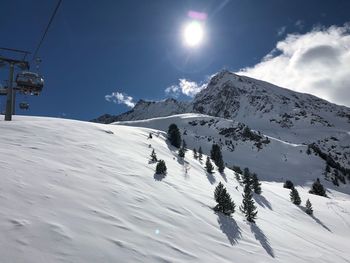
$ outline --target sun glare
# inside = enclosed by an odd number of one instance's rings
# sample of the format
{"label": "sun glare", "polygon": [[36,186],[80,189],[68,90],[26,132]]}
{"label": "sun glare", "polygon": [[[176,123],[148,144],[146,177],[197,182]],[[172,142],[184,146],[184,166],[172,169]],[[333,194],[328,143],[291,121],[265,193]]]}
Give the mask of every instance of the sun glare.
{"label": "sun glare", "polygon": [[193,47],[197,46],[203,41],[204,33],[203,24],[197,21],[193,21],[191,22],[190,22],[185,26],[183,34],[185,44],[188,46]]}

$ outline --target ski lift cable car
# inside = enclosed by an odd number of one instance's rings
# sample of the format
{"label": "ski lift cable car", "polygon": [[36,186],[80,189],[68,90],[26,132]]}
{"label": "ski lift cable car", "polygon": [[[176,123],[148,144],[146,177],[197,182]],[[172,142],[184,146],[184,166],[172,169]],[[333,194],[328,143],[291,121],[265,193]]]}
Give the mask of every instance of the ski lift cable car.
{"label": "ski lift cable car", "polygon": [[44,80],[42,76],[36,73],[27,71],[20,72],[22,73],[17,74],[16,79],[17,87],[22,93],[27,94],[39,95],[43,88],[44,84]]}

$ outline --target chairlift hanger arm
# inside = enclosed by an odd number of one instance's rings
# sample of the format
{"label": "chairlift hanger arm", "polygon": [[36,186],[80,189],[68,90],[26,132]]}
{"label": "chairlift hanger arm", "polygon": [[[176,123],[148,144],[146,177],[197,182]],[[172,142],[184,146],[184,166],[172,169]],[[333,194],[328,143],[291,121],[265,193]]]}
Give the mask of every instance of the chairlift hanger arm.
{"label": "chairlift hanger arm", "polygon": [[13,51],[14,52],[23,53],[27,55],[27,54],[31,54],[31,52],[27,51],[20,50],[16,49],[8,48],[0,47],[0,50]]}
{"label": "chairlift hanger arm", "polygon": [[0,56],[0,61],[4,61],[10,64],[18,65],[20,67],[24,69],[29,69],[29,63],[26,61],[13,59],[7,58]]}

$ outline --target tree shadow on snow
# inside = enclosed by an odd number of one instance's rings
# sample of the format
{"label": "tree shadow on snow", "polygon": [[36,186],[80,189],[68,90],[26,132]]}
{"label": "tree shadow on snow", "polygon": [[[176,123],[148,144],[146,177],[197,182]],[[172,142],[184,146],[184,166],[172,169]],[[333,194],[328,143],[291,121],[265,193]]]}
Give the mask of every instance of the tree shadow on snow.
{"label": "tree shadow on snow", "polygon": [[251,231],[254,235],[256,239],[257,240],[259,241],[261,245],[270,256],[274,258],[274,253],[273,249],[270,244],[267,237],[266,236],[262,231],[256,224],[252,223],[250,225]]}
{"label": "tree shadow on snow", "polygon": [[165,177],[167,175],[163,174],[159,174],[155,173],[154,176],[154,180],[158,181],[162,181]]}
{"label": "tree shadow on snow", "polygon": [[331,232],[332,232],[325,224],[313,215],[311,215],[311,219],[312,218],[319,224],[328,231]]}
{"label": "tree shadow on snow", "polygon": [[185,163],[185,162],[184,158],[179,157],[176,153],[175,157],[177,158],[177,162],[181,165],[184,165]]}
{"label": "tree shadow on snow", "polygon": [[216,179],[213,174],[206,171],[206,175],[208,180],[211,184],[214,184],[216,181]]}
{"label": "tree shadow on snow", "polygon": [[231,245],[234,245],[238,243],[238,239],[240,239],[242,235],[241,236],[241,231],[236,222],[233,218],[223,214],[219,212],[217,212],[218,218],[217,220],[219,224],[221,230],[227,237]]}
{"label": "tree shadow on snow", "polygon": [[[314,220],[320,225],[327,230],[327,231],[332,232],[324,223],[313,215],[308,215]],[[305,213],[307,212],[305,212],[306,208],[301,206],[297,206]],[[307,215],[309,214],[305,214]]]}
{"label": "tree shadow on snow", "polygon": [[254,194],[254,198],[258,205],[260,205],[262,207],[266,207],[271,210],[273,210],[270,202],[262,195]]}
{"label": "tree shadow on snow", "polygon": [[221,173],[220,173],[225,182],[227,182],[227,178],[225,173],[223,172]]}

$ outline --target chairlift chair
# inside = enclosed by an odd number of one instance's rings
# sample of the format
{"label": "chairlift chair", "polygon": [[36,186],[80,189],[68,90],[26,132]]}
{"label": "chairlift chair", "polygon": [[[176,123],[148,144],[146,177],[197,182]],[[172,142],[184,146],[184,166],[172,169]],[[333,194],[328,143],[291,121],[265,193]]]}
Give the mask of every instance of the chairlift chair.
{"label": "chairlift chair", "polygon": [[42,90],[44,85],[44,81],[43,77],[36,73],[27,71],[24,71],[24,72],[17,74],[16,80],[17,86],[20,91],[25,94],[29,94],[38,95]]}
{"label": "chairlift chair", "polygon": [[29,103],[25,102],[21,102],[19,105],[20,109],[23,110],[28,110],[29,108]]}

